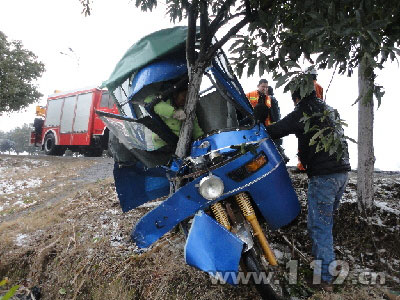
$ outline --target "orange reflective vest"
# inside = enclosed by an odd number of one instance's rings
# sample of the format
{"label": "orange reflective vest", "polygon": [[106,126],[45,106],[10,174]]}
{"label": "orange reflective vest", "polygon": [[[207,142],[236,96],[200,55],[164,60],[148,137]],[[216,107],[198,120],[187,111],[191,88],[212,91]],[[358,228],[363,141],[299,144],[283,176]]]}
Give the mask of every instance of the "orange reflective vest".
{"label": "orange reflective vest", "polygon": [[[246,96],[250,102],[253,108],[258,104],[259,94],[258,90],[256,90],[246,94]],[[268,108],[271,108],[271,100],[270,96],[267,95],[266,98],[265,103]],[[270,114],[268,114],[268,116],[265,122],[265,124],[266,126],[272,124]]]}
{"label": "orange reflective vest", "polygon": [[314,90],[315,88],[317,98],[324,100],[323,97],[323,89],[321,85],[319,85],[315,80],[314,82]]}

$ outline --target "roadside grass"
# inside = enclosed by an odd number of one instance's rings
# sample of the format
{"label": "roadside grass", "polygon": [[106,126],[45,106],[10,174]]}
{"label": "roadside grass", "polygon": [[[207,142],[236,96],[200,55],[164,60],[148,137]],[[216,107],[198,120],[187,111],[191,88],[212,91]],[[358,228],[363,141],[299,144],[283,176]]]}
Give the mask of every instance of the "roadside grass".
{"label": "roadside grass", "polygon": [[[30,212],[21,215],[15,214],[16,219],[0,222],[0,280],[9,277],[9,288],[17,284],[22,285],[16,293],[23,293],[35,287],[40,288],[43,299],[120,299],[260,299],[252,285],[233,286],[218,284],[213,285],[208,275],[185,264],[183,251],[184,239],[179,231],[172,231],[159,240],[151,249],[143,253],[130,241],[130,231],[139,218],[153,208],[143,207],[125,213],[121,212],[112,179],[99,180],[94,183],[78,186],[65,184],[69,177],[59,180],[63,186],[54,191],[43,203],[58,195],[59,201],[47,203]],[[339,258],[349,261],[350,255],[356,259],[355,263],[360,264],[360,251],[373,253],[374,249],[370,243],[371,237],[364,222],[357,214],[354,203],[347,203],[343,207],[338,224],[345,224],[335,228],[338,245],[340,245]],[[383,299],[384,287],[355,285],[346,283],[337,288],[336,293],[330,294],[314,291],[313,300],[321,299],[334,300]],[[380,247],[388,250],[379,256],[386,259],[398,258],[398,253],[394,252],[398,243],[398,233],[388,230],[399,225],[399,217],[380,215],[385,226],[372,226],[379,239]],[[279,232],[268,233],[269,240],[273,243],[282,243],[279,234],[284,233],[304,253],[310,253],[310,246],[306,231],[306,212],[303,204],[303,211],[296,224]],[[304,203],[306,180],[305,176],[297,176],[293,183],[300,198]],[[73,175],[81,167],[77,163],[63,174]],[[61,164],[54,167],[53,171],[59,171],[48,177],[62,175],[63,169]],[[355,189],[351,185],[345,197],[351,199]],[[306,274],[310,269],[307,264],[299,264]],[[371,256],[369,260],[375,264],[379,257]],[[86,167],[94,163],[82,161]],[[45,189],[55,186],[45,185]],[[33,198],[25,197],[29,202]]]}
{"label": "roadside grass", "polygon": [[[1,224],[0,231],[9,238],[2,238],[0,246],[0,255],[3,259],[0,268],[0,277],[8,277],[12,283],[22,283],[29,287],[40,286],[44,299],[138,299],[146,298],[155,299],[224,299],[228,298],[245,299],[257,297],[256,292],[252,286],[243,286],[236,288],[226,285],[212,285],[208,275],[187,266],[184,261],[183,249],[184,241],[182,236],[178,231],[167,234],[146,253],[140,253],[129,240],[129,234],[133,223],[150,209],[144,207],[125,214],[120,213],[112,181],[105,180],[95,185],[91,185],[58,203],[53,207],[44,208],[31,214],[23,219]],[[17,247],[14,242],[17,234],[26,234],[25,244]]]}
{"label": "roadside grass", "polygon": [[313,295],[309,300],[361,300],[359,299],[365,300],[388,299],[383,297],[386,295],[387,291],[384,287],[374,287],[352,286],[347,286],[340,290],[340,292],[335,293],[331,293],[319,292]]}
{"label": "roadside grass", "polygon": [[77,184],[74,180],[78,175],[80,171],[96,163],[96,161],[68,158],[58,159],[54,157],[47,157],[21,158],[13,156],[6,156],[2,155],[0,158],[0,166],[3,170],[0,174],[0,206],[3,206],[0,210],[0,218],[16,214],[32,206],[36,206],[60,195],[64,195],[74,189]]}

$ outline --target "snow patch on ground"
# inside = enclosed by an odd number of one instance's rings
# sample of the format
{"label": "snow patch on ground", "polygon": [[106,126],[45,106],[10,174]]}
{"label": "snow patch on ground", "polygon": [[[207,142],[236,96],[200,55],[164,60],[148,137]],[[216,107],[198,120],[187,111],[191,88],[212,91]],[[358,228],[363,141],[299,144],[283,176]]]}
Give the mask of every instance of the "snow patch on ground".
{"label": "snow patch on ground", "polygon": [[394,214],[399,215],[400,215],[400,210],[393,208],[389,206],[388,207],[388,203],[383,201],[379,201],[375,200],[374,202],[375,206],[381,209],[382,210],[387,211]]}
{"label": "snow patch on ground", "polygon": [[18,201],[17,201],[12,205],[16,206],[17,205],[22,208],[26,208],[31,206],[37,203],[37,201],[33,201],[29,203],[26,203],[20,200]]}
{"label": "snow patch on ground", "polygon": [[18,234],[16,238],[15,239],[15,245],[19,246],[23,246],[28,240],[29,242],[29,235],[25,234]]}
{"label": "snow patch on ground", "polygon": [[343,196],[340,201],[342,203],[353,203],[357,202],[357,193],[355,191],[351,190],[346,194],[344,195]]}
{"label": "snow patch on ground", "polygon": [[156,201],[152,202],[146,203],[138,207],[139,208],[149,208],[154,207],[159,205],[164,201]]}
{"label": "snow patch on ground", "polygon": [[30,179],[22,180],[16,180],[10,179],[0,180],[0,195],[13,193],[18,190],[22,190],[24,189],[31,188],[39,186],[42,183],[42,179],[31,178]]}
{"label": "snow patch on ground", "polygon": [[117,232],[115,224],[113,230],[112,235],[110,241],[111,241],[110,244],[112,247],[120,247],[124,245],[124,239],[121,235],[121,233],[119,229]]}

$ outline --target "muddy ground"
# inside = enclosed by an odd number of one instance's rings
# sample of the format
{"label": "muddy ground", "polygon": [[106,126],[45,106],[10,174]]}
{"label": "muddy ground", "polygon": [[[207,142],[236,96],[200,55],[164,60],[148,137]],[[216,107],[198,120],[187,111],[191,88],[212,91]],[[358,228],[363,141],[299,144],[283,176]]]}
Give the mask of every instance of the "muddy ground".
{"label": "muddy ground", "polygon": [[[0,296],[16,284],[20,285],[17,299],[159,299],[259,299],[258,294],[252,285],[242,285],[237,287],[221,284],[212,284],[208,275],[186,265],[183,256],[184,239],[179,230],[168,233],[146,253],[140,252],[128,238],[133,225],[143,215],[152,209],[151,204],[126,213],[121,212],[112,179],[113,159],[102,158],[28,156],[24,157],[0,155],[0,281],[8,277],[8,283],[0,287]],[[349,272],[343,283],[336,285],[334,293],[326,294],[310,283],[310,242],[306,229],[306,192],[307,180],[305,175],[291,173],[292,180],[302,205],[302,213],[293,224],[276,232],[265,231],[279,260],[281,271],[288,275],[287,263],[290,258],[298,261],[297,283],[285,287],[295,299],[387,299],[394,296],[400,285],[400,173],[375,173],[375,188],[376,206],[369,216],[358,213],[356,198],[356,174],[351,172],[351,179],[336,218],[334,232],[337,258],[348,264]],[[388,290],[395,291],[387,296]]]}

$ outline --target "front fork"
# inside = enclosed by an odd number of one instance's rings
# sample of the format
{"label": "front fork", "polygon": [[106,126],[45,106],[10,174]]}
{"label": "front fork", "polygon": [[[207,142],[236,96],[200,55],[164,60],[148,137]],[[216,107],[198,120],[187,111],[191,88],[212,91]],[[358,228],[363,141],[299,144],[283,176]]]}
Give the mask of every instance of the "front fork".
{"label": "front fork", "polygon": [[[264,254],[271,266],[276,266],[277,262],[274,254],[271,249],[258,221],[253,208],[251,204],[249,196],[243,192],[234,196],[237,203],[241,211],[247,220],[251,225],[253,229],[253,233],[257,238],[263,250]],[[218,202],[210,206],[213,213],[217,221],[228,230],[231,230],[231,226],[226,212],[221,203]]]}

